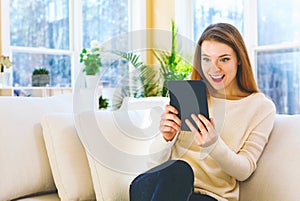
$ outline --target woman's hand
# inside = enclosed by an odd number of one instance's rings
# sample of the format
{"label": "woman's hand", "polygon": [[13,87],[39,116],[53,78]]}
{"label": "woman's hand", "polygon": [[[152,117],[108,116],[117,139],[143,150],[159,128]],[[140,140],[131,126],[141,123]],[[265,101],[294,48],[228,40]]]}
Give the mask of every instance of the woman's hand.
{"label": "woman's hand", "polygon": [[187,119],[185,121],[188,126],[191,130],[195,136],[195,140],[198,145],[203,147],[207,147],[211,145],[217,141],[219,135],[215,129],[214,122],[212,118],[211,117],[210,122],[207,118],[200,114],[197,116],[194,114],[191,115],[191,116],[193,120],[196,124],[198,128],[195,128],[191,121]]}
{"label": "woman's hand", "polygon": [[166,141],[171,141],[175,137],[176,133],[180,131],[181,121],[177,116],[178,112],[175,107],[174,107],[170,105],[166,105],[165,108],[165,113],[162,114],[160,124],[160,131]]}

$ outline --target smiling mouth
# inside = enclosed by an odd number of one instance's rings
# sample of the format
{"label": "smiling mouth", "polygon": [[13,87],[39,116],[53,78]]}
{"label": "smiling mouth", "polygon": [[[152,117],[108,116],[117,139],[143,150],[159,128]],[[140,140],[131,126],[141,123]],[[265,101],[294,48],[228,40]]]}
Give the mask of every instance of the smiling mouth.
{"label": "smiling mouth", "polygon": [[221,82],[225,76],[224,74],[222,75],[210,75],[211,79],[215,82]]}

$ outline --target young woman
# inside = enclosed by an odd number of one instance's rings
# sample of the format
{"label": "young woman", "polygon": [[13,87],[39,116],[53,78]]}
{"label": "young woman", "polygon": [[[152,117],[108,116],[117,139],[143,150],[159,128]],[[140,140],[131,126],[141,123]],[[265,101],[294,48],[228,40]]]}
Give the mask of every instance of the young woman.
{"label": "young woman", "polygon": [[[256,85],[247,51],[241,35],[235,27],[226,23],[211,24],[205,29],[198,42],[194,57],[194,67],[191,78],[205,80],[209,93],[209,102],[210,120],[199,114],[192,114],[193,124],[190,120],[180,120],[176,115],[178,110],[170,105],[167,105],[161,119],[160,129],[163,141],[161,144],[168,150],[165,157],[168,161],[137,177],[132,183],[130,191],[131,200],[146,201],[150,200],[155,201],[216,200],[224,200],[237,201],[239,197],[239,182],[247,179],[256,168],[257,162],[268,140],[269,135],[272,129],[275,117],[275,107],[272,101],[259,91]],[[181,121],[186,121],[191,131],[180,131]]]}

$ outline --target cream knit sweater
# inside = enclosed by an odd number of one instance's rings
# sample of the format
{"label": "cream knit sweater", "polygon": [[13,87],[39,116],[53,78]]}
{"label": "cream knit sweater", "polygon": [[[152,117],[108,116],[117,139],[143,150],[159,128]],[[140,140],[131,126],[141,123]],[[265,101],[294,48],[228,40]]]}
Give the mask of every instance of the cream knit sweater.
{"label": "cream knit sweater", "polygon": [[211,101],[210,116],[214,118],[215,122],[215,127],[220,136],[216,143],[204,149],[195,144],[192,132],[180,132],[172,142],[166,142],[162,140],[154,146],[164,146],[164,155],[157,158],[160,162],[167,159],[179,159],[187,161],[193,168],[195,176],[194,191],[210,195],[219,200],[237,201],[239,198],[239,186],[238,181],[242,181],[248,178],[256,168],[257,162],[268,140],[275,118],[275,107],[272,101],[267,98],[263,93],[254,93],[245,98],[238,100],[231,100],[219,99],[211,97]]}

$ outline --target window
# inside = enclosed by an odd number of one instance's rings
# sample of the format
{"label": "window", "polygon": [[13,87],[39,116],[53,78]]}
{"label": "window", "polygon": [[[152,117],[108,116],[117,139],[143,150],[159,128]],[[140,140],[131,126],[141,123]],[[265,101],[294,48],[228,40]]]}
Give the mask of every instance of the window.
{"label": "window", "polygon": [[13,72],[13,85],[26,86],[31,86],[31,74],[35,68],[43,67],[49,70],[50,74],[50,86],[71,86],[71,72],[72,54],[70,43],[70,25],[69,4],[68,0],[34,0],[28,1],[14,0],[10,0],[9,4],[10,34],[10,44],[12,55],[12,59],[14,63]]}
{"label": "window", "polygon": [[[123,50],[127,49],[128,45],[127,41],[123,40],[121,44],[118,44],[116,39],[120,34],[127,33],[129,29],[128,10],[128,0],[86,0],[82,2],[82,9],[83,31],[83,47],[90,47],[90,41],[94,40],[98,40],[105,48]],[[109,56],[103,58],[102,62],[104,66],[109,66],[101,78],[102,83],[106,86],[111,87],[116,87],[121,79],[128,74],[129,70],[129,66],[125,63],[118,59],[109,59]]]}
{"label": "window", "polygon": [[[82,1],[83,13],[83,25],[84,23],[83,32],[83,47],[89,47],[90,40],[98,40],[104,47],[108,47],[110,49],[114,49],[123,50],[128,49],[128,41],[122,39],[122,43],[116,43],[119,41],[115,38],[123,33],[127,33],[129,25],[128,22],[128,0],[98,0],[97,4],[92,3],[96,0],[88,0],[86,1]],[[129,67],[127,64],[120,60],[109,59],[109,56],[102,60],[103,66],[110,66],[105,70],[105,74],[101,78],[102,82],[107,86],[111,87],[115,87],[122,78],[122,77],[127,75],[129,71]],[[100,18],[96,15],[91,15],[91,13],[99,13]]]}
{"label": "window", "polygon": [[277,109],[277,113],[284,114],[300,114],[300,47],[290,47],[286,46],[281,48],[263,49],[257,49],[256,53],[257,67],[257,78],[260,89],[266,94],[271,97],[275,104]]}
{"label": "window", "polygon": [[300,114],[300,42],[300,28],[298,24],[300,20],[300,14],[298,11],[300,4],[298,1],[290,0],[286,1],[280,0],[276,1],[266,0],[264,1],[258,1],[258,46],[255,50],[255,55],[257,67],[257,76],[259,87],[262,91],[272,98],[276,105],[278,113],[287,114]]}
{"label": "window", "polygon": [[[126,33],[134,28],[144,28],[144,22],[136,22],[134,15],[142,13],[143,4],[141,0],[86,0],[82,1],[72,0],[30,0],[26,1],[18,0],[2,0],[2,19],[9,19],[10,23],[3,23],[2,32],[8,32],[2,34],[3,48],[3,53],[9,54],[14,63],[12,75],[13,85],[24,86],[31,86],[31,76],[34,69],[38,67],[46,67],[50,72],[50,86],[72,86],[80,69],[79,58],[79,54],[84,47],[89,47],[90,40],[97,40],[101,43],[105,43],[109,42],[113,49],[115,40],[111,40],[119,34]],[[115,78],[108,75],[105,79],[109,82],[113,82]],[[129,16],[129,9],[139,10]],[[114,72],[118,71],[121,65],[115,65]],[[143,16],[139,16],[139,20],[146,18]],[[128,70],[126,66],[121,71]],[[122,43],[125,48],[128,44]],[[111,76],[117,73],[110,73]]]}
{"label": "window", "polygon": [[[104,43],[108,41],[122,33],[128,33],[128,0],[83,0],[82,3],[82,9],[83,31],[83,47],[90,47],[90,41],[97,39],[100,43]],[[122,44],[126,47],[128,44]],[[117,45],[112,45],[113,47]]]}
{"label": "window", "polygon": [[234,25],[238,28],[243,36],[244,19],[243,18],[244,13],[243,8],[244,7],[243,0],[229,0],[223,3],[218,0],[193,0],[193,13],[194,13],[193,17],[194,31],[193,29],[194,35],[194,41],[197,41],[204,30],[209,24],[220,22],[225,22],[230,23]]}

